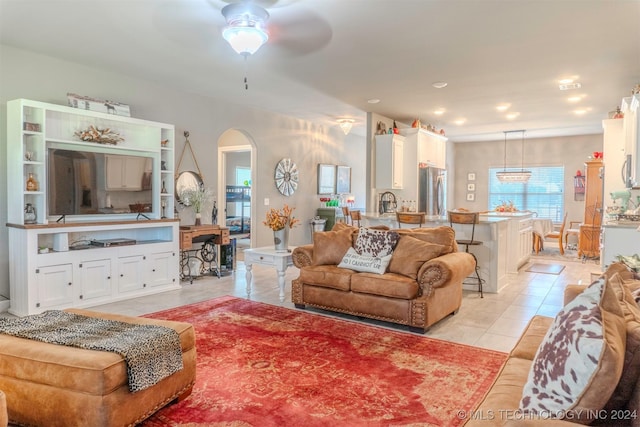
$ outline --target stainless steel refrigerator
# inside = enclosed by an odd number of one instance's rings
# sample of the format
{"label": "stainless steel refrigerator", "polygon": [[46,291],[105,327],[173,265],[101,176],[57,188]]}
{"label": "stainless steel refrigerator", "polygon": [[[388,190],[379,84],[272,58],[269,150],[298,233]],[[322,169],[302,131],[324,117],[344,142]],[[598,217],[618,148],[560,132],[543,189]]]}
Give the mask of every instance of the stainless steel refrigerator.
{"label": "stainless steel refrigerator", "polygon": [[418,211],[427,213],[425,215],[446,216],[446,170],[432,167],[419,167],[418,198]]}

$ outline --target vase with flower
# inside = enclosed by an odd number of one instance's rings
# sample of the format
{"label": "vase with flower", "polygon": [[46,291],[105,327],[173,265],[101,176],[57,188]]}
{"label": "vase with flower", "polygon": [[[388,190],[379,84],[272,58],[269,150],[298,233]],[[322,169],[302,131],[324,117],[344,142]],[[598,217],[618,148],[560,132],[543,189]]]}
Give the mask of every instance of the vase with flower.
{"label": "vase with flower", "polygon": [[212,196],[211,190],[207,188],[201,187],[200,188],[187,190],[183,192],[181,197],[185,206],[192,207],[195,213],[195,226],[201,225],[201,214],[203,209],[205,205],[209,200]]}
{"label": "vase with flower", "polygon": [[274,234],[274,243],[276,251],[281,251],[283,252],[288,250],[289,230],[297,224],[300,221],[292,215],[295,208],[292,208],[285,204],[282,209],[278,209],[272,208],[267,212],[265,221],[262,223],[272,229]]}

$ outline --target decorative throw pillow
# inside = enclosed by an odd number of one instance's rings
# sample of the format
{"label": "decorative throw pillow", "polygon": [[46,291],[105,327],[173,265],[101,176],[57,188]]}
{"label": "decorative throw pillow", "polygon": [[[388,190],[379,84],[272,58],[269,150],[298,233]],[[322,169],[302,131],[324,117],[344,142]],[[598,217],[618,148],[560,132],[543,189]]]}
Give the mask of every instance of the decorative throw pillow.
{"label": "decorative throw pillow", "polygon": [[427,261],[439,256],[446,248],[442,245],[422,241],[409,235],[402,235],[392,255],[391,261],[389,265],[389,271],[393,273],[397,273],[416,279],[418,270]]}
{"label": "decorative throw pillow", "polygon": [[393,231],[377,230],[369,228],[361,227],[358,232],[358,235],[354,246],[357,253],[361,255],[376,257],[383,257],[391,254],[393,251],[399,239],[399,234]]}
{"label": "decorative throw pillow", "polygon": [[349,248],[347,252],[338,266],[339,267],[345,268],[361,272],[367,272],[379,274],[384,274],[389,263],[392,257],[391,255],[380,257],[361,255],[356,252],[354,248]]}
{"label": "decorative throw pillow", "polygon": [[455,232],[450,226],[438,226],[440,227],[424,228],[402,229],[396,230],[402,235],[409,235],[420,240],[445,246],[445,250],[442,255],[459,250],[458,249],[455,239]]}
{"label": "decorative throw pillow", "polygon": [[573,421],[590,422],[585,417],[602,409],[612,394],[621,376],[624,358],[626,331],[624,318],[614,290],[607,283],[603,277],[589,286],[585,291],[570,302],[559,312],[541,344],[532,363],[527,382],[524,387],[520,407],[522,411],[548,417],[553,416],[557,417],[570,416]]}
{"label": "decorative throw pillow", "polygon": [[352,247],[352,237],[353,229],[350,227],[337,231],[315,232],[313,235],[314,246],[313,251],[313,265],[336,265],[340,263],[348,249]]}

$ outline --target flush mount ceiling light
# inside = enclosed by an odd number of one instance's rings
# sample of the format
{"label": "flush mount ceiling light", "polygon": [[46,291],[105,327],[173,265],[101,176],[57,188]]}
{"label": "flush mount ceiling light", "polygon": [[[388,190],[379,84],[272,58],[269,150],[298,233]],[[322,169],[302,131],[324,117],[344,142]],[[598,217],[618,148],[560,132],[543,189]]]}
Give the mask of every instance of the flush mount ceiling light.
{"label": "flush mount ceiling light", "polygon": [[441,89],[447,86],[449,84],[446,82],[441,81],[432,83],[433,88]]}
{"label": "flush mount ceiling light", "polygon": [[[524,171],[524,136],[525,130],[515,130],[513,131],[504,131],[504,167],[503,171],[496,173],[496,176],[499,181],[504,183],[523,182],[528,182],[531,176],[531,171]],[[506,171],[506,153],[507,133],[515,133],[520,131],[522,134],[522,165],[520,171]]]}
{"label": "flush mount ceiling light", "polygon": [[248,2],[230,4],[224,7],[221,12],[227,21],[227,25],[222,32],[223,37],[238,54],[245,56],[253,54],[270,38],[264,28],[269,16],[268,12],[263,8],[255,4]]}
{"label": "flush mount ceiling light", "polygon": [[342,119],[338,119],[337,121],[340,127],[346,136],[347,135],[348,135],[352,128],[354,121],[353,119],[344,118]]}

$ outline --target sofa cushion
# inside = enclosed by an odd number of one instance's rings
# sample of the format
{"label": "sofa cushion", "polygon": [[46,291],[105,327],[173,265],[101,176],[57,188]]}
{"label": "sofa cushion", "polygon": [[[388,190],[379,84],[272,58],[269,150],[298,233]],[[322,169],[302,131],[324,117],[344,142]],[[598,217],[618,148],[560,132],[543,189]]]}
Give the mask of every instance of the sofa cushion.
{"label": "sofa cushion", "polygon": [[539,414],[568,414],[564,411],[574,411],[569,416],[582,422],[590,422],[588,418],[604,407],[614,390],[622,372],[626,334],[625,321],[613,287],[603,277],[591,285],[558,313],[537,352],[523,390],[523,394],[520,405],[521,410]]}
{"label": "sofa cushion", "polygon": [[510,357],[523,358],[521,359],[533,360],[540,345],[554,320],[553,318],[544,316],[536,315],[529,322],[520,338],[510,353]]}
{"label": "sofa cushion", "polygon": [[611,398],[605,407],[609,412],[625,408],[626,403],[630,400],[637,382],[640,376],[640,310],[629,290],[625,285],[624,274],[616,273],[609,278],[610,284],[619,286],[612,286],[616,293],[625,318],[627,335],[626,337],[625,354],[622,376]]}
{"label": "sofa cushion", "polygon": [[423,263],[440,255],[446,248],[442,245],[426,242],[415,238],[409,235],[403,235],[400,238],[391,258],[389,266],[389,272],[398,273],[416,280],[417,273]]}
{"label": "sofa cushion", "polygon": [[354,229],[350,227],[338,231],[314,232],[313,237],[314,244],[313,257],[313,265],[338,265],[347,251],[352,245],[352,236]]}
{"label": "sofa cushion", "polygon": [[439,226],[441,227],[425,228],[401,229],[395,230],[401,235],[410,235],[420,240],[445,246],[445,249],[442,254],[445,254],[457,251],[457,245],[455,241],[455,232],[450,226]]}
{"label": "sofa cushion", "polygon": [[345,268],[361,272],[368,272],[378,274],[384,274],[391,259],[391,255],[381,256],[367,256],[358,254],[354,248],[349,248],[347,252],[337,267]]}
{"label": "sofa cushion", "polygon": [[361,255],[376,257],[384,257],[390,255],[393,251],[398,241],[399,237],[398,233],[394,231],[377,230],[365,227],[361,227],[358,231],[354,247],[356,252]]}
{"label": "sofa cushion", "polygon": [[341,268],[334,265],[323,265],[319,266],[310,266],[300,269],[300,280],[304,283],[310,284],[316,286],[331,288],[346,291],[350,291],[351,282],[351,278],[356,272],[352,270]]}
{"label": "sofa cushion", "polygon": [[410,300],[418,296],[419,287],[416,281],[407,277],[393,273],[387,273],[380,275],[369,273],[359,273],[352,276],[351,281],[351,290],[354,292],[363,293]]}

